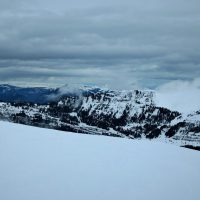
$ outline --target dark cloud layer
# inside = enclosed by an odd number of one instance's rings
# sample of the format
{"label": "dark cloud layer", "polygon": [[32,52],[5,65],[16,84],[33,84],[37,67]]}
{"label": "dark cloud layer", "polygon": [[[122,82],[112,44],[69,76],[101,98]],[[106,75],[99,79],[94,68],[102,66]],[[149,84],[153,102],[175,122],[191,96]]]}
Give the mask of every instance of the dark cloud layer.
{"label": "dark cloud layer", "polygon": [[200,77],[200,0],[170,0],[166,1],[162,0],[139,0],[141,1],[127,0],[122,1],[116,0],[79,0],[75,1],[63,0],[33,0],[0,0],[0,82],[4,83],[40,85],[60,85],[68,83],[79,83],[105,85],[120,88],[141,87],[154,88],[165,83],[176,80],[191,80]]}

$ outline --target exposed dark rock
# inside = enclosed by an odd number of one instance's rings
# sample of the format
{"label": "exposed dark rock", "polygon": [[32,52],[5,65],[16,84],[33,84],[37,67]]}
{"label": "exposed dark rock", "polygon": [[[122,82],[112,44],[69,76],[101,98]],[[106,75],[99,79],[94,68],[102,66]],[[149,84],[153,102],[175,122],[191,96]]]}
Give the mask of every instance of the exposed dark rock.
{"label": "exposed dark rock", "polygon": [[171,137],[175,135],[181,127],[186,127],[186,122],[179,122],[179,123],[173,126],[167,131],[165,135],[168,137]]}
{"label": "exposed dark rock", "polygon": [[188,145],[184,145],[186,146],[181,146],[183,147],[195,150],[200,151],[200,146],[196,146]]}

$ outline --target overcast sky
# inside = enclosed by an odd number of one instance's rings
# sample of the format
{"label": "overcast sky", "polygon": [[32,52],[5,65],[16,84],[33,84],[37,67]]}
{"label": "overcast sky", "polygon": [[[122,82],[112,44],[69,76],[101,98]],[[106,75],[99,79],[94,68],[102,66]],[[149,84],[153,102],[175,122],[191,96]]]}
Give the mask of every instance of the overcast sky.
{"label": "overcast sky", "polygon": [[42,85],[53,86],[62,85],[70,83],[103,85],[113,88],[120,88],[126,89],[140,87],[154,89],[164,84],[174,81],[192,81],[200,76],[200,0],[194,0],[113,0],[35,0],[0,0],[0,83],[8,83],[20,85]]}

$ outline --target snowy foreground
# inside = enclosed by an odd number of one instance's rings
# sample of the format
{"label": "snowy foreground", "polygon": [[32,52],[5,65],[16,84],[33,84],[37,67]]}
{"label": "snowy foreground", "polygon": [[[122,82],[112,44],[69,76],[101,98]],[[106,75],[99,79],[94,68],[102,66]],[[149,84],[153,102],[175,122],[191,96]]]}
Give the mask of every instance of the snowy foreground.
{"label": "snowy foreground", "polygon": [[98,200],[162,200],[186,200],[190,199],[195,200],[200,200],[200,152],[175,146],[168,144],[146,141],[138,141],[109,137],[85,135],[61,132],[53,130],[43,129],[4,122],[0,122],[0,199],[5,200]]}

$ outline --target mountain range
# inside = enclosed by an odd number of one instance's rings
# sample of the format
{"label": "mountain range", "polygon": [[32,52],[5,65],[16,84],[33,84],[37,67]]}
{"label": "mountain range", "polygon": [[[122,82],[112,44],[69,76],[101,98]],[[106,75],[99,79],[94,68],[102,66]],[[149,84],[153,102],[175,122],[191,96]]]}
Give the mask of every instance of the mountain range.
{"label": "mountain range", "polygon": [[138,90],[120,91],[103,88],[82,86],[83,87],[75,87],[67,86],[59,88],[24,88],[7,85],[0,85],[0,119],[23,124],[46,128],[89,134],[93,134],[127,138],[132,139],[151,139],[174,143],[181,146],[196,148],[200,147],[200,111],[196,111],[187,115],[185,115],[177,111],[162,107],[156,106],[155,91],[142,91]]}

